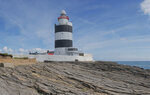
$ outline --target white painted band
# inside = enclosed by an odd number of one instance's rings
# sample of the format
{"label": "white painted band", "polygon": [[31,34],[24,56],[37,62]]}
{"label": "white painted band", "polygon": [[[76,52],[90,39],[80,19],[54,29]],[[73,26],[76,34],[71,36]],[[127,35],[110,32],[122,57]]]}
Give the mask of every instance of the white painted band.
{"label": "white painted band", "polygon": [[55,33],[55,40],[59,40],[64,39],[72,40],[72,33],[70,32],[59,32]]}

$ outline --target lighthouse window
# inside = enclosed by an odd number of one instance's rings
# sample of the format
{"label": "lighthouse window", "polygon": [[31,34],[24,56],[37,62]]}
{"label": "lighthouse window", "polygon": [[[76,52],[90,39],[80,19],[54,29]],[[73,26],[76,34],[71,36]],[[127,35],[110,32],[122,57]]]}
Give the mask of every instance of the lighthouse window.
{"label": "lighthouse window", "polygon": [[68,51],[77,51],[79,49],[75,48],[68,48]]}

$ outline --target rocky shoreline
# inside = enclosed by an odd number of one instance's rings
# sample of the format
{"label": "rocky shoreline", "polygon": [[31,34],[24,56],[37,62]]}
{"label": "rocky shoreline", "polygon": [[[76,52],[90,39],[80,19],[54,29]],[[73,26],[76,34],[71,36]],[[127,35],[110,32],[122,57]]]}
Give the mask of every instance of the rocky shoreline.
{"label": "rocky shoreline", "polygon": [[0,95],[150,95],[150,70],[147,70],[137,67],[128,66],[124,65],[120,65],[114,62],[108,62],[98,61],[96,62],[57,62],[39,63],[30,65],[22,66],[17,66],[13,68],[4,68],[0,67]]}

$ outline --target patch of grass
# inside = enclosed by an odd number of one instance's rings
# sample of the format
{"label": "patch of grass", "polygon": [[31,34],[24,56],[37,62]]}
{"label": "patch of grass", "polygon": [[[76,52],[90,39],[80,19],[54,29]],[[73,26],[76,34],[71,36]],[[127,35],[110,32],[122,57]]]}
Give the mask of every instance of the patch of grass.
{"label": "patch of grass", "polygon": [[10,58],[14,57],[10,54],[6,53],[0,53],[0,56],[5,57],[12,57]]}
{"label": "patch of grass", "polygon": [[30,59],[27,57],[14,57],[14,59]]}

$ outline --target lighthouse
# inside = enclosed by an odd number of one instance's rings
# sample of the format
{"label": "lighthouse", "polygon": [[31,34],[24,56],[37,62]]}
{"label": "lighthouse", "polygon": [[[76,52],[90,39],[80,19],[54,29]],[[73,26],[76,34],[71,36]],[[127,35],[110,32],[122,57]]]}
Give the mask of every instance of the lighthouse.
{"label": "lighthouse", "polygon": [[69,22],[69,18],[66,14],[65,10],[62,10],[60,16],[59,18],[58,16],[58,22],[57,26],[55,23],[55,49],[54,54],[57,55],[76,55],[80,54],[78,53],[78,49],[77,48],[73,48],[73,44],[72,33],[73,31],[72,24],[73,23]]}
{"label": "lighthouse", "polygon": [[42,62],[55,61],[93,61],[93,56],[90,54],[86,54],[78,50],[78,48],[75,48],[73,45],[73,28],[72,24],[69,20],[69,18],[66,13],[65,10],[62,10],[59,17],[58,18],[58,22],[59,23],[55,24],[55,32],[54,30],[55,34],[55,38],[54,42],[55,44],[54,46],[55,48],[53,52],[52,50],[53,54],[44,54],[36,55],[35,57],[38,62]]}
{"label": "lighthouse", "polygon": [[54,48],[55,46],[54,51],[49,51],[42,53],[31,53],[28,55],[13,55],[13,57],[18,57],[22,58],[23,57],[34,58],[37,60],[35,61],[41,62],[58,61],[73,61],[71,62],[78,61],[94,61],[93,58],[94,57],[90,54],[86,54],[78,50],[78,48],[75,48],[73,45],[73,36],[72,38],[73,28],[72,24],[69,20],[69,18],[66,13],[65,10],[62,10],[59,17],[58,18],[58,22],[59,23],[55,24],[55,32],[54,30],[55,34],[55,38],[54,43],[55,43]]}

